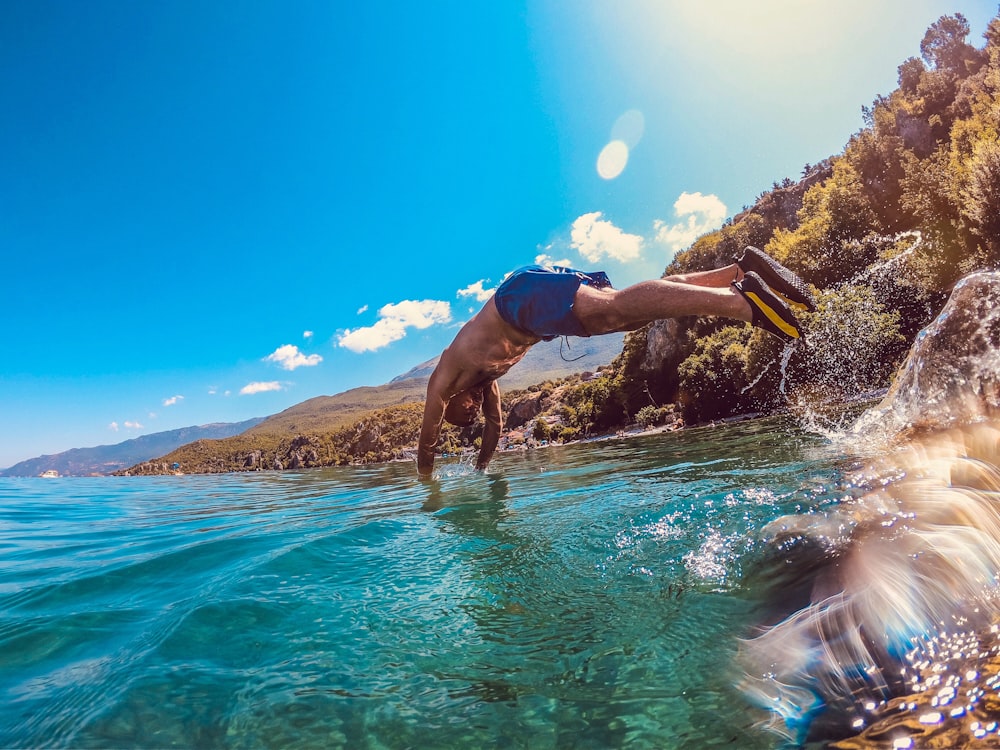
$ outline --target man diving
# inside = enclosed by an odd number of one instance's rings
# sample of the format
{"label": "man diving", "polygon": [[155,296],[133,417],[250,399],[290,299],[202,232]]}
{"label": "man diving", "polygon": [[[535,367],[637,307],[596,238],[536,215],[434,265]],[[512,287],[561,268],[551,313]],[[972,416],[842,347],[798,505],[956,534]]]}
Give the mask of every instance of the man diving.
{"label": "man diving", "polygon": [[617,291],[603,272],[588,273],[561,267],[527,266],[509,275],[477,314],[465,324],[443,353],[429,380],[418,449],[418,472],[421,477],[430,477],[443,419],[461,427],[473,423],[481,409],[486,422],[475,468],[485,470],[498,444],[502,426],[500,391],[497,380],[522,358],[535,343],[563,336],[589,336],[632,330],[658,319],[708,315],[747,321],[786,341],[801,338],[802,332],[791,308],[816,309],[811,293],[800,278],[756,247],[747,247],[742,256],[727,267],[644,281]]}

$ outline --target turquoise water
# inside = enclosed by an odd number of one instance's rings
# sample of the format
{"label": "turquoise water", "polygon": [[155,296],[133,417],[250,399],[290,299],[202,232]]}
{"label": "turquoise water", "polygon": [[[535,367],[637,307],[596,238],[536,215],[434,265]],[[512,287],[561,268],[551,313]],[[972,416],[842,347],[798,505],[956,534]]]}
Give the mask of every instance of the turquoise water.
{"label": "turquoise water", "polygon": [[778,747],[778,741],[755,726],[762,717],[737,690],[736,643],[760,617],[743,573],[761,553],[755,541],[762,525],[784,513],[806,512],[835,501],[839,459],[823,440],[778,420],[499,455],[485,476],[457,463],[439,464],[437,481],[422,485],[409,463],[298,472],[156,478],[0,479],[0,747],[439,748],[503,747],[640,748]]}

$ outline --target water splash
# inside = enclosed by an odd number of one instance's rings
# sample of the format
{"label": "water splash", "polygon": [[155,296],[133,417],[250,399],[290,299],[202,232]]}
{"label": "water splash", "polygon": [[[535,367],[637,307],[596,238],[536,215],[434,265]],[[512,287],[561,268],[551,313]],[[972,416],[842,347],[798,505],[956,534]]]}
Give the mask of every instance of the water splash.
{"label": "water splash", "polygon": [[741,395],[754,391],[764,377],[769,372],[776,361],[778,362],[779,370],[779,391],[783,396],[787,396],[787,385],[788,367],[797,345],[790,341],[785,343],[782,352],[777,360],[771,360],[767,361],[764,367],[750,383],[740,390]]}
{"label": "water splash", "polygon": [[458,456],[457,462],[445,460],[441,462],[439,466],[435,471],[435,477],[441,479],[470,476],[478,472],[475,466],[478,454],[476,451],[466,451]]}
{"label": "water splash", "polygon": [[787,397],[787,387],[788,367],[795,350],[793,346],[786,344],[781,356],[779,369],[781,374],[779,391],[782,395]]}
{"label": "water splash", "polygon": [[[912,231],[890,236],[874,236],[858,244],[881,247],[880,260],[859,271],[846,280],[819,295],[819,312],[808,320],[808,337],[790,368],[783,369],[780,390],[805,429],[830,437],[848,430],[858,410],[849,408],[856,404],[870,402],[883,395],[894,367],[903,356],[907,332],[932,316],[931,296],[906,282],[906,264],[923,244],[922,234]],[[871,254],[859,249],[858,255]]]}
{"label": "water splash", "polygon": [[851,431],[855,440],[864,440],[879,447],[888,445],[907,434],[979,421],[996,414],[1000,405],[1000,272],[983,272],[968,276],[957,284],[948,302],[936,319],[919,334],[891,389],[879,405],[865,413],[854,425]]}
{"label": "water splash", "polygon": [[[988,633],[1000,623],[1000,281],[1000,272],[973,274],[959,283],[939,316],[920,333],[884,400],[857,419],[840,446],[859,455],[878,456],[846,484],[840,506],[823,514],[785,516],[767,526],[762,537],[774,552],[775,580],[790,563],[797,565],[796,592],[806,588],[807,604],[743,643],[746,696],[769,711],[771,728],[798,742],[847,736],[881,727],[881,737],[914,737],[945,730],[977,736],[981,722],[969,699],[961,715],[940,712],[942,696],[929,693],[960,663],[965,675],[976,673],[969,695],[981,697],[1000,684],[1000,659],[993,659]],[[984,647],[958,660],[940,659],[941,643],[955,643],[970,631]],[[788,602],[792,597],[788,582],[774,585],[774,602]],[[848,743],[841,747],[877,747],[881,744]],[[928,693],[924,697],[903,699],[915,692]]]}
{"label": "water splash", "polygon": [[724,585],[730,572],[731,562],[735,555],[733,549],[736,538],[731,535],[724,535],[718,529],[710,528],[703,535],[702,543],[696,551],[690,551],[683,556],[683,561],[686,568],[695,578],[705,582],[709,582]]}
{"label": "water splash", "polygon": [[885,283],[889,278],[889,272],[898,273],[899,267],[912,256],[923,243],[923,238],[920,230],[911,230],[891,236],[877,236],[866,241],[882,244],[887,242],[892,248],[905,240],[914,240],[900,252],[893,254],[886,253],[883,259],[869,266],[850,279],[847,283],[851,285],[866,283]]}
{"label": "water splash", "polygon": [[[912,334],[918,324],[931,318],[930,296],[906,281],[906,264],[923,244],[921,232],[913,231],[886,236],[873,236],[859,242],[856,253],[860,258],[877,255],[879,259],[838,284],[817,294],[817,312],[801,314],[806,333],[803,339],[786,343],[778,357],[769,357],[754,364],[757,370],[739,392],[741,396],[755,393],[767,377],[770,381],[763,406],[788,405],[805,430],[828,437],[845,431],[858,410],[844,409],[860,402],[870,402],[884,393],[886,383],[905,352],[906,336]],[[906,320],[897,307],[908,310]],[[911,322],[914,309],[920,321]]]}
{"label": "water splash", "polygon": [[[750,699],[770,712],[772,729],[802,743],[811,737],[843,737],[883,718],[890,702],[915,690],[906,673],[926,672],[924,661],[936,662],[934,642],[951,638],[958,632],[986,632],[1000,621],[1000,444],[1000,423],[961,426],[917,441],[871,465],[851,483],[868,491],[821,516],[785,516],[766,526],[763,537],[788,563],[799,546],[800,581],[809,581],[810,603],[741,645],[747,674],[742,687]],[[979,664],[978,669],[992,678],[998,667]],[[804,540],[813,541],[811,551],[805,551]],[[778,600],[789,592],[773,591]]]}

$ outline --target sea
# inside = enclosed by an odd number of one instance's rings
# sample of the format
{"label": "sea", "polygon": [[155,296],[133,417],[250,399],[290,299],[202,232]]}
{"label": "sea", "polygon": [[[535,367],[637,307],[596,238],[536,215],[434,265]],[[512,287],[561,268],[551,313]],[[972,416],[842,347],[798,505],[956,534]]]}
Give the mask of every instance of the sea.
{"label": "sea", "polygon": [[420,481],[411,462],[290,472],[135,478],[0,479],[0,746],[87,748],[645,748],[778,747],[783,739],[759,726],[766,716],[740,691],[736,652],[760,619],[760,605],[746,580],[760,553],[760,530],[782,514],[814,513],[844,497],[844,474],[851,464],[829,439],[786,417],[500,454],[485,474],[458,460],[439,462],[433,481]]}

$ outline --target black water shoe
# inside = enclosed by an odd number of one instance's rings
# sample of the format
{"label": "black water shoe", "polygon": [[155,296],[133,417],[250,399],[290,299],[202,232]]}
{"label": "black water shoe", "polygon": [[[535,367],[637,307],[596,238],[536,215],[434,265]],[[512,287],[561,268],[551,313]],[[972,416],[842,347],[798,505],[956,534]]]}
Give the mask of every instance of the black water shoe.
{"label": "black water shoe", "polygon": [[752,311],[752,325],[763,329],[785,341],[802,338],[800,324],[783,298],[772,290],[755,271],[745,272],[744,278],[740,282],[733,281],[732,285],[748,302]]}
{"label": "black water shoe", "polygon": [[777,294],[793,307],[813,312],[817,309],[812,293],[802,279],[758,248],[751,246],[747,246],[742,256],[736,259],[736,263],[744,273],[754,272]]}

